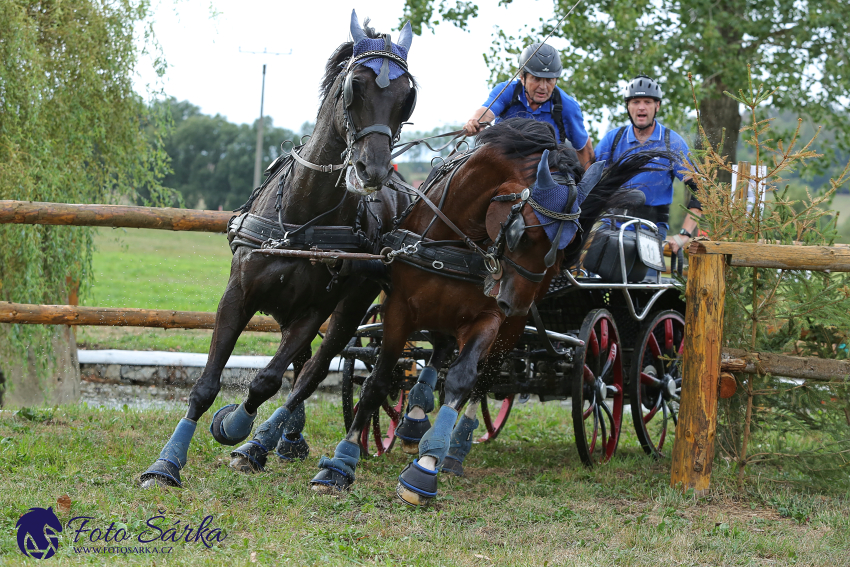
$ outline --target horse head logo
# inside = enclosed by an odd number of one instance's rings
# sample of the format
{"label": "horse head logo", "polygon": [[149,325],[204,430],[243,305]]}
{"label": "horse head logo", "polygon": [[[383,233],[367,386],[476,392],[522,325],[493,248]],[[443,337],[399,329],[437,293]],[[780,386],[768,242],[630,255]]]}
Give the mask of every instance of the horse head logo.
{"label": "horse head logo", "polygon": [[59,544],[58,534],[63,530],[61,522],[51,508],[46,509],[42,508],[32,508],[19,519],[16,525],[17,529],[17,542],[22,553],[26,556],[36,559],[45,559],[53,556],[57,551]]}

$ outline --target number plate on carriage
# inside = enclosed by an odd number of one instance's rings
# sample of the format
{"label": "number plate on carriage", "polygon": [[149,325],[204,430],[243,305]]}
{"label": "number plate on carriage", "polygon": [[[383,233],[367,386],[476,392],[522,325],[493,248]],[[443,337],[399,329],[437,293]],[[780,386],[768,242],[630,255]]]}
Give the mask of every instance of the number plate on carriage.
{"label": "number plate on carriage", "polygon": [[659,236],[642,230],[637,230],[637,244],[639,257],[644,264],[654,269],[662,271],[666,268],[663,260],[662,243]]}

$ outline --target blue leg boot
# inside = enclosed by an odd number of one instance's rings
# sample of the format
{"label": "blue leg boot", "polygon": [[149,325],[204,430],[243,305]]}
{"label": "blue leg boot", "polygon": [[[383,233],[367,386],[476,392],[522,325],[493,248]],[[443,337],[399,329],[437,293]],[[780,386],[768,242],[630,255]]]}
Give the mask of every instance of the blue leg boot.
{"label": "blue leg boot", "polygon": [[264,470],[270,448],[275,446],[280,439],[284,428],[290,416],[289,410],[284,407],[280,407],[273,413],[271,417],[259,426],[252,440],[231,452],[231,459],[230,467],[238,471],[247,473],[260,472]]}
{"label": "blue leg boot", "polygon": [[291,415],[284,429],[284,433],[277,445],[275,453],[282,461],[287,462],[295,460],[305,460],[309,454],[309,447],[302,433],[305,423],[305,412],[303,403],[302,402]]}
{"label": "blue leg boot", "polygon": [[319,463],[320,472],[310,481],[315,491],[328,494],[336,494],[348,489],[355,479],[355,470],[360,454],[360,449],[358,444],[343,440],[337,445],[333,458],[322,457]]}
{"label": "blue leg boot", "polygon": [[442,467],[441,471],[451,472],[458,476],[463,476],[463,467],[462,463],[472,447],[473,441],[473,434],[479,423],[478,418],[471,419],[464,414],[456,425],[452,433],[449,450]]}
{"label": "blue leg boot", "polygon": [[223,407],[215,413],[210,427],[210,431],[216,441],[224,445],[233,446],[243,441],[250,435],[256,414],[248,414],[243,405],[230,404]]}
{"label": "blue leg boot", "polygon": [[173,434],[162,450],[157,461],[142,474],[140,479],[142,488],[149,488],[157,485],[166,486],[182,487],[179,471],[184,467],[187,462],[188,449],[196,428],[197,423],[184,417],[178,424]]}
{"label": "blue leg boot", "polygon": [[447,406],[442,406],[433,426],[422,438],[419,444],[420,459],[425,456],[430,456],[437,459],[436,470],[430,470],[420,465],[418,460],[406,467],[398,478],[397,494],[407,505],[416,506],[425,504],[437,495],[437,473],[442,465],[449,449],[451,434],[458,415],[457,411]]}
{"label": "blue leg boot", "polygon": [[[434,397],[433,392],[436,385],[438,374],[436,368],[427,365],[422,371],[418,380],[409,393],[407,413],[415,406],[419,406],[427,414],[434,410]],[[427,416],[421,419],[414,419],[406,414],[395,431],[395,435],[402,440],[402,451],[408,454],[419,454],[419,443],[423,436],[431,427],[430,421]]]}

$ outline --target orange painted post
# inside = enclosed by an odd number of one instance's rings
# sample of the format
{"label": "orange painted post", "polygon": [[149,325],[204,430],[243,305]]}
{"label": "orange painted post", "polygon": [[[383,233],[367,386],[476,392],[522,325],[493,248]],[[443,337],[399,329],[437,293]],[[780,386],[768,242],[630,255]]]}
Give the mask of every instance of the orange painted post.
{"label": "orange painted post", "polygon": [[683,360],[681,401],[672,458],[671,487],[680,486],[683,491],[693,488],[697,495],[703,495],[709,487],[714,454],[717,419],[717,405],[720,375],[723,317],[725,298],[725,255],[691,254],[686,296],[685,333]]}

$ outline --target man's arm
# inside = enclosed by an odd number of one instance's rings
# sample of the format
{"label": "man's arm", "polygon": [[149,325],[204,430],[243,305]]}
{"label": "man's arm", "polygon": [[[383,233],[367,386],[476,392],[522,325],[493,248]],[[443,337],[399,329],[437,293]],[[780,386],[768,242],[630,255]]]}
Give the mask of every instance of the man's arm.
{"label": "man's arm", "polygon": [[492,123],[495,119],[495,114],[486,107],[481,107],[475,111],[472,116],[464,126],[467,135],[472,136],[478,133],[484,126],[481,122]]}
{"label": "man's arm", "polygon": [[686,217],[683,223],[682,230],[691,234],[691,238],[684,234],[676,234],[669,236],[667,240],[671,249],[671,253],[675,254],[679,249],[687,246],[693,236],[697,236],[698,226],[697,219],[703,216],[700,202],[692,192],[696,190],[696,185],[691,178],[685,178],[686,190],[691,192],[689,201],[687,205],[689,213]]}
{"label": "man's arm", "polygon": [[587,142],[582,150],[577,150],[579,161],[583,168],[587,169],[595,160],[594,149],[589,138]]}

